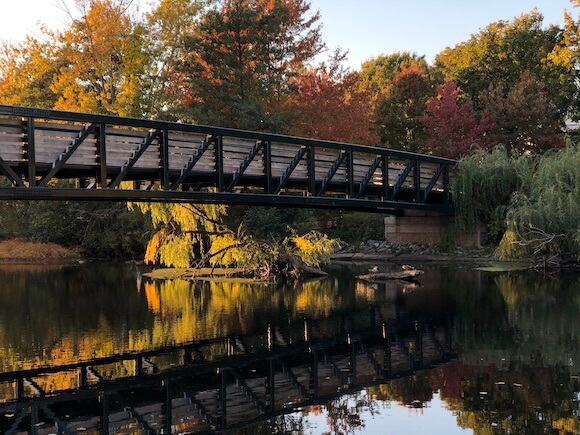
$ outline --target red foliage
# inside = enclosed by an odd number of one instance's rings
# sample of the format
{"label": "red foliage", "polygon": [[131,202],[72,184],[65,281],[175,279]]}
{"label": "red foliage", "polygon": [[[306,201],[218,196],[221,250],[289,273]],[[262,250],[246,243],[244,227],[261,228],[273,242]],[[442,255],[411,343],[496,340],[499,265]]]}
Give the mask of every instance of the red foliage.
{"label": "red foliage", "polygon": [[374,127],[368,93],[359,89],[358,82],[358,74],[347,70],[340,66],[340,61],[345,57],[337,54],[332,60],[329,66],[325,64],[309,69],[303,73],[299,80],[297,95],[293,97],[290,103],[293,109],[298,115],[290,131],[291,134],[310,137],[318,139],[372,145],[376,144],[379,139]]}
{"label": "red foliage", "polygon": [[565,145],[562,120],[557,108],[553,103],[546,84],[530,73],[525,71],[521,76],[519,82],[507,92],[502,87],[491,86],[487,93],[482,94],[481,99],[486,108],[492,116],[494,127],[490,133],[495,144],[503,143],[509,151],[514,151],[521,154],[527,151],[540,153],[552,148],[560,148]]}
{"label": "red foliage", "polygon": [[438,88],[438,95],[428,100],[426,112],[421,119],[427,136],[423,143],[425,152],[443,157],[458,158],[470,153],[475,147],[487,149],[494,145],[488,134],[492,126],[489,113],[485,111],[477,113],[473,106],[471,99],[467,96],[460,102],[462,97],[460,88],[454,82],[447,82]]}

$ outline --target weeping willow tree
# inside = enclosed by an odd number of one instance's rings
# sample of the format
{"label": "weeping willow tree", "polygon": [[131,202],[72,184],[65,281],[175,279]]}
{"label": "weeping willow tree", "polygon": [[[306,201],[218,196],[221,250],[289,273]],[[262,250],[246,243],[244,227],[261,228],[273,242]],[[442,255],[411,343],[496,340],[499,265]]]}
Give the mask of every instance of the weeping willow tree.
{"label": "weeping willow tree", "polygon": [[491,238],[501,238],[506,228],[506,217],[514,193],[526,189],[537,162],[537,156],[521,156],[514,153],[509,154],[504,146],[499,146],[489,151],[480,150],[460,160],[453,181],[452,190],[457,212],[456,220],[459,231],[469,231],[475,229],[479,223],[487,223]]}
{"label": "weeping willow tree", "polygon": [[281,240],[266,242],[245,233],[243,226],[234,231],[223,222],[227,209],[225,205],[178,203],[128,203],[131,209],[137,209],[150,216],[155,231],[148,242],[144,262],[151,264],[160,264],[170,267],[182,268],[197,267],[224,267],[241,269],[246,273],[265,279],[281,273],[300,275],[304,273],[313,274],[324,274],[317,267],[328,262],[332,254],[342,243],[313,230],[301,236],[294,231]]}
{"label": "weeping willow tree", "polygon": [[531,178],[529,187],[514,192],[506,218],[506,231],[497,251],[501,256],[510,257],[525,255],[543,255],[558,256],[580,260],[580,146],[572,145],[564,149],[546,154],[540,160]]}
{"label": "weeping willow tree", "polygon": [[504,148],[498,147],[489,152],[480,152],[464,158],[458,163],[458,172],[452,188],[456,205],[457,220],[460,230],[471,230],[480,222],[487,224],[490,233],[499,243],[496,253],[500,258],[553,255],[580,260],[580,170],[580,146],[570,144],[567,148],[551,151],[543,155],[509,155]]}

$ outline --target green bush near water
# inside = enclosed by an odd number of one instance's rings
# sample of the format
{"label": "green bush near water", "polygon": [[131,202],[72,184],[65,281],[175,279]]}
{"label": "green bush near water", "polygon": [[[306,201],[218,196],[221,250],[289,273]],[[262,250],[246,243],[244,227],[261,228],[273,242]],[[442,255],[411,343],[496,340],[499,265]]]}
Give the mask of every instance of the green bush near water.
{"label": "green bush near water", "polygon": [[509,155],[503,147],[498,147],[489,152],[479,152],[460,160],[452,188],[458,215],[458,222],[462,230],[472,229],[479,221],[487,224],[492,241],[499,242],[496,254],[501,257],[548,256],[558,255],[565,258],[580,259],[580,170],[580,146],[570,143],[567,148],[551,151],[543,155]]}

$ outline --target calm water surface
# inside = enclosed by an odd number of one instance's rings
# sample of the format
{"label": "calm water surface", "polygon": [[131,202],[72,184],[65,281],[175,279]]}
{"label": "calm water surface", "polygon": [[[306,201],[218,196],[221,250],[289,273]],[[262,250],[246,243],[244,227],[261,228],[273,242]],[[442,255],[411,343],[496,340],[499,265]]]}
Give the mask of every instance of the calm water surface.
{"label": "calm water surface", "polygon": [[[370,265],[332,265],[329,278],[296,285],[254,285],[232,282],[149,281],[137,265],[90,263],[73,266],[0,265],[0,433],[203,433],[226,429],[234,433],[497,434],[580,434],[580,275],[547,275],[535,272],[489,272],[449,267],[422,266],[425,272],[415,283],[366,284],[354,279]],[[394,266],[380,265],[382,271]]]}

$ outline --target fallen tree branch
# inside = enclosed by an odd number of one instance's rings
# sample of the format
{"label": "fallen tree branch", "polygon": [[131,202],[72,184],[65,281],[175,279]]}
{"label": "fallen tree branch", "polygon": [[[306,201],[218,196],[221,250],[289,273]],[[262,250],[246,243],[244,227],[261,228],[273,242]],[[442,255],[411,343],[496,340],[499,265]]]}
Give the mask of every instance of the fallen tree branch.
{"label": "fallen tree branch", "polygon": [[310,267],[305,264],[281,248],[278,248],[278,254],[280,259],[292,266],[295,270],[299,272],[298,275],[300,275],[303,273],[314,276],[327,276],[329,274],[317,268]]}

